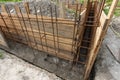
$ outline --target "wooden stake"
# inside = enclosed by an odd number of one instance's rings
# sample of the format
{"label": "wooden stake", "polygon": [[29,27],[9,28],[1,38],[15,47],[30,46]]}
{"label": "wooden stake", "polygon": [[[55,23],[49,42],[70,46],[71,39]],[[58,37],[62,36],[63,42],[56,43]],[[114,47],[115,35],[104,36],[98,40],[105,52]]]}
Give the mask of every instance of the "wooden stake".
{"label": "wooden stake", "polygon": [[2,12],[8,13],[7,12],[5,5],[6,4],[2,4],[1,6],[2,10]]}
{"label": "wooden stake", "polygon": [[24,5],[25,9],[26,7],[26,11],[29,15],[30,13],[29,2],[25,2]]}
{"label": "wooden stake", "polygon": [[115,9],[117,5],[119,0],[113,0],[113,1],[108,14],[108,19],[111,19],[113,17]]}
{"label": "wooden stake", "polygon": [[65,12],[64,14],[65,11],[64,10],[65,6],[63,2],[61,2],[59,3],[60,7],[60,13],[59,17],[61,18],[65,18]]}

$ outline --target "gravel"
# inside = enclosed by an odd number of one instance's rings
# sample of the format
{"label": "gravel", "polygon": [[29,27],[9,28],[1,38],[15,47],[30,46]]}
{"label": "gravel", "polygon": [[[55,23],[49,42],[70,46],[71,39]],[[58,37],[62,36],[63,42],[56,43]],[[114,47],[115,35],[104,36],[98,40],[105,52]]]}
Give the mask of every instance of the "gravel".
{"label": "gravel", "polygon": [[[55,17],[56,17],[56,14],[58,18],[60,14],[59,15],[60,11],[60,8],[58,4],[59,3],[56,3],[50,0],[28,0],[29,4],[30,13],[32,14],[36,14],[36,10],[37,12],[38,16],[39,15],[43,14],[41,15],[51,17],[51,13],[52,13],[52,16]],[[7,9],[9,9],[10,13],[14,13],[15,15],[16,12],[14,8],[14,5],[17,4],[20,8],[23,13],[26,13],[26,11],[24,7],[24,2],[26,2],[26,0],[21,1],[23,2],[15,2],[17,3],[13,2],[9,2],[5,3],[7,5]],[[65,12],[65,18],[68,19],[74,19],[75,15],[75,11],[73,10],[68,9],[64,8],[65,10],[64,14]],[[41,8],[41,13],[40,10],[40,6]],[[36,8],[37,9],[34,8],[35,6]],[[1,7],[0,10],[1,12]],[[55,10],[56,7],[56,12]],[[52,8],[52,12],[51,10]]]}

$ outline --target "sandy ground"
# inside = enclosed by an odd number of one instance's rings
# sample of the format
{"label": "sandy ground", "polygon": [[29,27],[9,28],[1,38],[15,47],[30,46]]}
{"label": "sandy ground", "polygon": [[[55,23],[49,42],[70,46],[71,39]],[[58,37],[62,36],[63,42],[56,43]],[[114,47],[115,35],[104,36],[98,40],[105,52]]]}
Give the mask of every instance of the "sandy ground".
{"label": "sandy ground", "polygon": [[56,76],[55,75],[44,70],[40,68],[38,68],[18,58],[12,55],[1,50],[0,49],[0,53],[4,54],[3,55],[0,59],[0,80],[62,80]]}

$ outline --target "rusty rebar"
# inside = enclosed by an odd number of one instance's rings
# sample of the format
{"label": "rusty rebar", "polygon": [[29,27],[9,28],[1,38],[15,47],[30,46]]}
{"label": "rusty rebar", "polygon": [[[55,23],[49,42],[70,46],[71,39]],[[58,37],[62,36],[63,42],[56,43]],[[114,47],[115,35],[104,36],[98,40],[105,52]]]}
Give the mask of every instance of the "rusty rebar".
{"label": "rusty rebar", "polygon": [[51,22],[52,30],[53,34],[52,32],[53,36],[54,44],[55,52],[56,54],[56,48],[55,37],[55,33],[53,20],[53,11],[51,10],[53,10],[51,5],[50,3],[50,7],[51,17]]}
{"label": "rusty rebar", "polygon": [[37,23],[36,21],[38,27],[40,39],[41,43],[42,49],[44,49],[43,47],[42,38],[41,34],[42,36],[40,26],[39,24],[37,11],[36,7],[34,6],[36,18]]}
{"label": "rusty rebar", "polygon": [[42,23],[42,25],[44,33],[45,38],[45,42],[47,49],[48,52],[48,47],[46,34],[45,26],[43,17],[42,10],[41,6],[39,6],[41,15]]}

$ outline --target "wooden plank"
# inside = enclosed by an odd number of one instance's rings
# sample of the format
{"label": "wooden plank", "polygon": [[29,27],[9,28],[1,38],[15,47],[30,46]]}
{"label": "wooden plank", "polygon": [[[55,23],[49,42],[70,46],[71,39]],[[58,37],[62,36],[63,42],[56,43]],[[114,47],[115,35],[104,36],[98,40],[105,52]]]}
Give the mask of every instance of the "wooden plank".
{"label": "wooden plank", "polygon": [[[71,39],[63,36],[58,35],[58,36],[61,40],[62,41],[65,41],[61,39],[63,38],[64,39],[66,39],[70,40]],[[34,34],[38,36],[39,34],[39,30],[35,29],[33,29],[33,32],[36,33]],[[13,26],[11,25],[7,26],[9,29],[15,30]],[[45,32],[46,35],[48,35],[52,36],[54,34],[47,32]],[[28,33],[31,33],[31,28],[28,27],[27,29]],[[19,30],[22,31],[22,30],[19,26],[15,28],[18,30],[19,32]],[[41,34],[44,34],[44,32],[45,31],[40,30]],[[3,27],[1,28],[6,28],[5,25],[0,25]],[[23,27],[23,30],[26,31],[25,27]],[[66,41],[66,42],[70,42],[68,41]],[[55,34],[55,36],[56,36],[56,35]]]}
{"label": "wooden plank", "polygon": [[[62,24],[58,22],[57,24],[61,26],[58,26],[58,28],[64,28],[62,29],[67,28],[69,28],[67,29],[72,28],[73,28],[73,25],[63,24]],[[18,25],[19,24],[19,20],[16,18],[18,17],[14,18],[13,17],[13,21],[17,24],[14,25]],[[37,20],[35,19],[30,19],[33,24],[35,24],[36,23],[37,25]],[[10,20],[9,21],[8,17],[4,17],[5,21],[9,24],[11,23],[9,22]],[[50,22],[46,20],[44,20],[44,23],[47,24],[51,24],[51,20]],[[3,22],[1,18],[0,17],[0,21],[3,25]],[[39,20],[39,23],[42,23],[42,20]],[[53,21],[54,24],[56,24],[56,21]],[[29,20],[25,19],[26,22],[29,22],[27,21]],[[20,20],[21,21],[24,21],[22,20],[21,19],[20,17]]]}
{"label": "wooden plank", "polygon": [[60,7],[60,13],[59,17],[61,18],[65,18],[65,9],[64,11],[65,6],[63,2],[61,2],[59,3]]}
{"label": "wooden plank", "polygon": [[[57,23],[63,25],[64,25],[70,28],[73,28],[73,24],[68,24],[70,23],[67,24],[63,22],[63,23],[58,21]],[[17,25],[19,22],[16,15],[15,17],[14,15],[13,19],[14,23],[15,21]],[[31,22],[35,22],[34,23],[38,21],[34,18],[30,18]],[[51,23],[51,20],[43,20],[44,23]],[[5,20],[10,20],[8,18],[10,17],[6,16],[3,15],[3,16]],[[54,19],[53,23],[56,24],[56,21]],[[25,18],[25,21],[28,21],[28,18]],[[42,22],[41,18],[40,20],[39,18],[39,22]],[[2,22],[1,16],[0,18],[1,22]],[[24,20],[21,20],[21,16],[20,19],[20,21],[22,21]],[[61,25],[60,27],[62,27]],[[9,24],[9,21],[8,22]],[[59,27],[59,26],[58,25],[58,27]]]}
{"label": "wooden plank", "polygon": [[[72,44],[72,40],[63,38],[59,38],[59,44],[57,44],[58,40],[57,42],[57,36],[53,36],[55,37],[55,43],[60,46],[58,47],[63,50],[66,50],[71,52]],[[49,36],[51,35],[46,35],[47,42],[48,46],[54,47],[54,42],[52,34],[51,36]],[[36,33],[35,36],[34,36],[37,42],[41,42],[40,40],[40,34],[38,33]],[[22,37],[25,38],[25,34],[24,36],[23,31],[19,30],[18,29],[18,33],[20,33],[18,37]],[[30,39],[30,40],[35,41],[33,40],[33,36],[32,32],[28,32]],[[43,33],[41,36],[42,36],[42,43],[45,44],[45,37]],[[17,35],[14,29],[11,30],[10,28],[9,30],[11,33],[16,35],[17,37]],[[5,29],[3,30],[6,32],[7,32]],[[28,35],[27,36],[28,38]]]}
{"label": "wooden plank", "polygon": [[[102,42],[105,35],[104,34],[105,34],[105,31],[104,30],[106,30],[106,29],[103,29],[105,27],[109,26],[107,24],[108,24],[108,19],[106,19],[104,24],[102,28],[101,27],[97,27],[96,35],[95,35],[94,43],[92,44],[93,46],[90,52],[90,55],[88,56],[88,60],[87,60],[88,61],[86,65],[86,69],[84,74],[84,80],[88,80],[88,77],[89,77],[92,67],[97,56],[98,52],[102,43]],[[104,35],[104,36],[103,35]]]}
{"label": "wooden plank", "polygon": [[[71,26],[69,27],[69,25],[66,24],[60,24],[58,23],[58,34],[59,36],[62,36],[67,38],[72,38],[72,36],[71,35],[73,35],[73,26]],[[52,28],[51,28],[52,27],[51,22],[49,23],[44,22],[44,23],[46,27],[45,28],[47,33],[48,32],[48,33],[52,33]],[[4,17],[4,19],[7,25],[8,25],[8,27],[12,27],[13,26],[13,24],[11,24],[11,21],[8,16],[8,18]],[[14,25],[16,26],[16,29],[17,27],[21,27],[21,25],[20,25],[18,18],[13,19],[13,22],[15,23]],[[38,29],[38,26],[36,22],[38,22],[36,20],[35,21],[31,21],[32,24],[32,26],[34,28],[34,30],[37,30]],[[1,22],[1,26],[5,26],[4,22],[2,21],[2,19],[0,19],[1,21],[0,22]],[[39,27],[41,27],[42,28],[41,31],[43,31],[42,22],[39,22],[39,25],[41,25]],[[30,27],[29,23],[28,23],[28,20],[25,21],[26,24],[27,25],[27,27]],[[57,28],[56,27],[54,27],[55,28],[55,32],[57,32]],[[53,24],[56,26],[56,23]],[[22,23],[24,22],[21,20]],[[21,24],[24,25],[24,24]],[[24,27],[24,26],[23,26]],[[34,27],[33,26],[34,26]],[[68,27],[67,26],[68,26]],[[55,33],[56,34],[56,33]]]}
{"label": "wooden plank", "polygon": [[113,0],[112,4],[108,13],[108,19],[111,19],[113,17],[115,9],[117,5],[119,0]]}
{"label": "wooden plank", "polygon": [[[58,22],[59,23],[61,23],[69,25],[74,25],[74,21],[73,21],[70,19],[57,18]],[[49,17],[43,16],[43,20],[45,21],[49,21],[50,22],[51,21],[51,17]],[[30,14],[29,15],[30,19],[34,19],[32,20],[36,19],[36,15]],[[8,17],[8,14],[5,12],[1,12],[2,15],[6,17]],[[17,16],[15,14],[11,14],[11,15],[13,18],[13,19]],[[27,18],[27,14],[23,14],[24,18],[26,19]],[[38,16],[38,20],[41,21],[42,17],[40,16]],[[53,16],[53,21],[56,21],[56,18],[54,17]],[[21,17],[22,17],[20,13],[18,14],[20,18]]]}
{"label": "wooden plank", "polygon": [[101,15],[100,22],[100,26],[98,27],[103,27],[104,24],[106,19],[107,19],[107,16],[104,12],[103,10]]}
{"label": "wooden plank", "polygon": [[[73,35],[73,27],[70,28],[66,26],[68,25],[64,25],[58,24],[58,36],[65,37],[63,38],[68,38],[72,39],[72,36],[70,35]],[[50,27],[52,27],[51,23],[44,23],[45,25],[45,33],[51,33],[52,35],[52,28]],[[36,31],[39,32],[37,23],[36,22],[32,22],[33,31],[36,32]],[[6,19],[5,18],[5,22],[6,22],[8,27],[13,28],[15,27],[10,23],[10,20]],[[17,19],[15,20],[14,21],[16,28],[18,28],[18,30],[21,26],[18,20]],[[38,24],[41,26],[39,26],[41,30],[40,31],[44,32],[44,30],[41,22]],[[1,18],[0,20],[1,24],[0,25],[4,27],[6,26],[2,20]],[[25,22],[28,29],[30,29],[30,26],[28,22]],[[54,26],[55,35],[57,35],[57,34],[56,31],[57,33],[57,28],[55,27]],[[24,30],[25,28],[25,26],[21,20]],[[55,25],[55,24],[54,23],[54,25]],[[61,27],[60,28],[60,26],[61,26]]]}
{"label": "wooden plank", "polygon": [[[61,49],[62,48],[63,50],[67,50],[70,51],[70,48],[72,48],[70,47],[71,44],[69,43],[68,44],[70,44],[70,45],[65,45],[65,43],[61,45],[61,43],[59,44]],[[14,22],[15,24],[19,24],[19,26],[18,25],[15,25],[15,26],[18,26],[16,28],[17,29],[18,33],[21,28],[20,28],[20,24],[17,18],[16,18],[16,20],[14,20]],[[10,27],[13,28],[14,31],[13,25],[10,25],[9,21],[10,22],[10,20],[5,19],[6,24],[7,23],[8,27]],[[70,42],[70,41],[64,41],[65,39],[62,38],[59,38],[60,42]],[[27,30],[30,31],[28,32],[31,36],[34,36],[32,35],[31,30],[28,26]],[[53,39],[53,36],[47,36],[50,41],[50,39]],[[36,32],[39,33],[39,31],[34,29],[33,32]],[[3,28],[4,26],[6,26],[6,25],[2,25],[2,24],[4,24],[4,22],[1,24]],[[39,34],[35,34],[36,35],[36,37],[39,37]],[[53,46],[53,44],[50,44],[51,43],[49,40],[49,44]],[[43,30],[42,33],[44,33]],[[50,34],[50,33],[47,33],[47,34]],[[65,47],[63,47],[64,45]],[[25,28],[24,28],[25,31]],[[57,38],[57,37],[54,37]],[[45,39],[45,38],[42,38]],[[44,41],[45,42],[45,40]],[[2,21],[1,21],[2,22]],[[17,22],[16,22],[17,21]],[[9,23],[9,24],[8,23]],[[34,27],[35,27],[35,26]],[[18,29],[19,29],[19,30]],[[51,35],[52,35],[52,34]],[[53,41],[53,40],[52,40]],[[53,42],[52,42],[53,43]]]}
{"label": "wooden plank", "polygon": [[87,6],[87,0],[84,0],[83,7],[86,8]]}
{"label": "wooden plank", "polygon": [[[33,42],[31,46],[31,44],[29,41],[29,44],[25,42],[22,42],[23,43],[29,45],[29,46],[34,48],[35,49],[39,49],[41,51],[47,52],[47,53],[52,55],[55,56],[57,55],[57,57],[61,58],[66,60],[73,61],[73,56],[71,55],[69,55],[64,52],[57,52],[56,54],[56,52],[53,48],[49,48],[49,47],[44,46],[44,48],[43,50],[41,45],[37,45],[38,47],[39,48],[35,47],[35,44]],[[21,43],[21,41],[18,40],[14,38],[15,41],[17,41]],[[13,40],[13,38],[12,38],[9,36],[7,37]],[[48,48],[48,52],[46,49]]]}
{"label": "wooden plank", "polygon": [[[105,21],[104,25],[102,27],[102,31],[100,32],[100,36],[97,36],[99,37],[95,40],[96,44],[95,42],[94,45],[95,47],[92,49],[90,54],[91,54],[88,59],[88,63],[86,65],[86,69],[84,75],[84,80],[87,80],[88,78],[93,65],[97,55],[100,48],[100,46],[103,40],[108,28],[108,24],[109,24],[114,12],[116,6],[118,1],[120,0],[114,0],[111,7],[109,12],[108,15],[107,19]],[[96,34],[97,34],[97,33],[96,32]]]}

